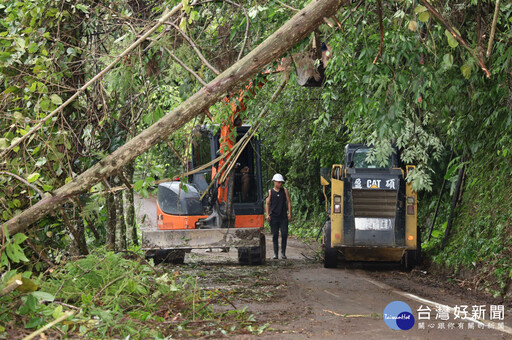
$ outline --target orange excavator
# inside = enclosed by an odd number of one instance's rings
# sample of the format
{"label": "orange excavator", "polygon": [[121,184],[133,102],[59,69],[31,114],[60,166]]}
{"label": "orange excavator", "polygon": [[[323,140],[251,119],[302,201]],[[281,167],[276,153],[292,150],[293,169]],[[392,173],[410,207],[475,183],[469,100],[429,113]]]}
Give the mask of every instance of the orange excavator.
{"label": "orange excavator", "polygon": [[[252,91],[252,82],[236,97],[226,98],[225,103],[231,106],[231,117],[221,125],[220,133],[215,133],[211,127],[203,126],[194,128],[191,156],[187,163],[189,170],[199,168],[221,156],[225,156],[210,168],[196,172],[189,176],[187,184],[177,180],[159,184],[157,203],[157,230],[144,230],[142,234],[142,245],[147,257],[159,262],[183,263],[186,253],[194,249],[206,249],[219,248],[225,250],[232,247],[237,248],[239,264],[257,265],[265,263],[265,237],[263,233],[264,219],[260,148],[259,140],[253,137],[239,154],[236,160],[232,160],[233,145],[249,131],[250,126],[241,124],[240,113],[246,110],[244,102],[245,93]],[[235,166],[229,167],[229,162],[236,162]],[[232,168],[228,174],[224,174],[227,168]],[[219,179],[223,177],[227,177],[223,182]]]}
{"label": "orange excavator", "polygon": [[[208,249],[219,248],[225,250],[233,247],[237,249],[239,263],[247,265],[259,265],[265,262],[266,249],[263,231],[264,222],[263,191],[260,151],[260,142],[256,137],[252,137],[235,159],[232,155],[233,145],[250,131],[250,126],[241,124],[240,113],[246,110],[244,99],[248,93],[254,94],[255,89],[264,85],[260,81],[255,87],[251,81],[237,96],[232,95],[224,100],[230,106],[231,112],[230,118],[221,124],[220,133],[215,133],[214,129],[204,126],[194,128],[191,157],[187,163],[188,170],[201,169],[188,177],[187,183],[177,180],[159,184],[157,203],[157,229],[147,229],[142,231],[142,247],[146,252],[146,258],[153,258],[155,262],[183,263],[186,253],[194,249]],[[314,87],[323,86],[325,61],[319,65],[320,79],[317,71],[306,82],[298,83],[303,86]],[[220,156],[225,156],[210,168],[204,166]]]}

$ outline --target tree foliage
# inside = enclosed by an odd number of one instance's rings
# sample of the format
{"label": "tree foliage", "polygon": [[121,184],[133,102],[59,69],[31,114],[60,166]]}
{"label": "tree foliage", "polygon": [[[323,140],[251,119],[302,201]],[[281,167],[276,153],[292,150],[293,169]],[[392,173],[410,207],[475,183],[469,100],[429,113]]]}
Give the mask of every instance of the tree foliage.
{"label": "tree foliage", "polygon": [[[384,2],[374,1],[352,1],[342,10],[314,33],[330,47],[325,82],[321,88],[302,88],[295,83],[297,67],[295,62],[281,75],[262,75],[253,81],[266,84],[246,100],[247,109],[240,116],[250,124],[265,105],[280,76],[289,76],[293,80],[272,108],[259,133],[264,143],[264,161],[267,189],[273,172],[284,173],[292,197],[296,231],[314,236],[318,229],[300,227],[313,225],[319,228],[324,217],[324,203],[318,179],[319,168],[342,162],[344,145],[349,142],[363,142],[377,146],[374,156],[378,161],[390,153],[392,142],[400,148],[403,162],[417,164],[417,170],[408,177],[426,202],[430,200],[446,174],[452,184],[454,170],[483,152],[494,155],[498,163],[512,154],[512,43],[512,4],[502,1],[493,30],[494,1],[437,1],[431,4],[440,17],[435,16],[424,1],[406,0]],[[206,1],[195,3],[184,0],[182,10],[96,84],[82,93],[77,100],[0,160],[0,222],[6,221],[86,170],[175,107],[264,40],[309,1]],[[5,0],[0,5],[0,151],[12,145],[122,52],[168,8],[175,6],[178,1],[27,1]],[[105,243],[109,230],[115,236],[116,226],[124,219],[120,196],[113,193],[127,178],[141,194],[149,194],[158,179],[173,177],[183,171],[189,148],[192,127],[212,119],[217,123],[227,119],[231,109],[224,104],[216,104],[206,113],[136,160],[133,170],[126,169],[93,188],[93,193],[71,199],[61,210],[40,221],[29,237],[34,255],[43,249],[50,262],[58,259],[64,248],[74,242],[87,246]],[[23,260],[18,251],[23,243],[22,236],[11,235],[2,246],[2,268]],[[289,52],[287,59],[313,51],[312,35]],[[40,271],[45,266],[40,262],[29,270]],[[483,64],[490,70],[490,78],[482,69]]]}

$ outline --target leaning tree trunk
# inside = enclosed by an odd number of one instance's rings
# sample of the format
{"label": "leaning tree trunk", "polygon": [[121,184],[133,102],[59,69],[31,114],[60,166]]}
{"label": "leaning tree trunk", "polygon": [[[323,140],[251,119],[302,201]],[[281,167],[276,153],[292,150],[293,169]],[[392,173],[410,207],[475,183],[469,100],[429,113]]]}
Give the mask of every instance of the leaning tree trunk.
{"label": "leaning tree trunk", "polygon": [[316,0],[300,11],[261,44],[239,61],[226,70],[207,85],[158,121],[86,171],[33,206],[5,223],[3,227],[8,229],[10,234],[23,231],[44,216],[52,212],[73,196],[87,191],[92,186],[115,173],[126,164],[158,143],[162,141],[193,118],[223,98],[229,91],[240,87],[258,73],[262,71],[265,66],[276,60],[320,25],[325,17],[331,17],[348,0]]}

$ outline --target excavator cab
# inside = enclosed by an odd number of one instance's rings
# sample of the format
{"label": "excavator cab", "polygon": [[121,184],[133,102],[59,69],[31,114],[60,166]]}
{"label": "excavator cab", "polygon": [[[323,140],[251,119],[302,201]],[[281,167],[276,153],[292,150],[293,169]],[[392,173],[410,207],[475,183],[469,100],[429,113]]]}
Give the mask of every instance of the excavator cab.
{"label": "excavator cab", "polygon": [[[232,200],[234,207],[235,215],[239,216],[256,215],[263,215],[262,196],[262,182],[260,150],[261,146],[258,138],[253,137],[242,151],[236,162],[234,169],[233,194]],[[213,160],[219,156],[220,142],[220,133],[213,134],[210,128],[204,126],[200,128],[200,133],[193,143],[192,150],[192,154],[189,161],[189,169],[197,169]],[[207,190],[212,178],[212,168],[210,167],[190,176],[189,183],[195,185],[201,193]],[[250,130],[250,125],[243,125],[237,128],[237,132],[236,143]],[[208,209],[208,201],[204,200],[203,205],[206,211],[212,211]],[[214,165],[218,169],[218,164]]]}

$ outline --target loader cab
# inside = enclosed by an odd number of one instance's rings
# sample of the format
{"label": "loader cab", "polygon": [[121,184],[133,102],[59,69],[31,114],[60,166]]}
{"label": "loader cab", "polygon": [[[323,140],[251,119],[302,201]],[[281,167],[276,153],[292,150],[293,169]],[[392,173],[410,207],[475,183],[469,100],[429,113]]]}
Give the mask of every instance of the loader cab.
{"label": "loader cab", "polygon": [[400,167],[400,159],[397,148],[393,146],[393,152],[389,157],[386,164],[381,164],[376,160],[368,161],[368,156],[371,151],[371,147],[364,144],[348,144],[345,148],[345,167],[349,168],[370,169],[383,169],[396,168]]}

